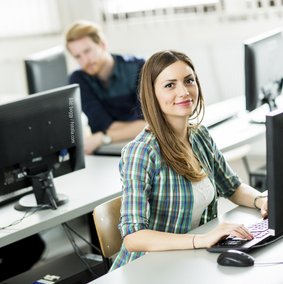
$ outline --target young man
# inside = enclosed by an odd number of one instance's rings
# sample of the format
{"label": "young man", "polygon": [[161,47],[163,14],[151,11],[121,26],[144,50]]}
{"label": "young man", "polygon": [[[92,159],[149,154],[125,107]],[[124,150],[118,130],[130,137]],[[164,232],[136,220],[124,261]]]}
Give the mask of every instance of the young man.
{"label": "young man", "polygon": [[81,90],[82,108],[87,117],[92,134],[85,138],[85,154],[92,154],[96,149],[102,145],[117,141],[128,140],[136,136],[142,130],[145,125],[140,109],[139,101],[137,95],[137,89],[140,71],[144,63],[144,59],[138,58],[134,56],[124,56],[109,53],[104,36],[99,26],[91,22],[85,21],[78,21],[73,24],[66,33],[66,45],[69,52],[77,61],[81,69],[74,71],[70,77],[70,83],[78,83]]}

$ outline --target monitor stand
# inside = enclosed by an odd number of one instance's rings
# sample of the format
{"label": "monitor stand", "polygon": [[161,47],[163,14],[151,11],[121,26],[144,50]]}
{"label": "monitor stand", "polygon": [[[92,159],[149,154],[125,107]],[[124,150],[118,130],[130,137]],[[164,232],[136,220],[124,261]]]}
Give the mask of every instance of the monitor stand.
{"label": "monitor stand", "polygon": [[32,185],[34,194],[25,196],[21,198],[17,204],[15,205],[15,209],[22,211],[26,211],[26,210],[34,208],[43,209],[57,209],[61,205],[65,204],[68,200],[66,196],[57,194],[54,186],[53,179],[52,171],[48,170],[33,175],[29,175]]}
{"label": "monitor stand", "polygon": [[31,193],[20,198],[14,206],[15,209],[19,211],[25,211],[38,208],[39,210],[48,209],[56,209],[60,206],[65,204],[68,202],[68,198],[66,195],[62,194],[57,194],[58,199],[56,203],[56,208],[53,208],[51,205],[47,204],[38,204],[36,200],[35,195],[32,193]]}

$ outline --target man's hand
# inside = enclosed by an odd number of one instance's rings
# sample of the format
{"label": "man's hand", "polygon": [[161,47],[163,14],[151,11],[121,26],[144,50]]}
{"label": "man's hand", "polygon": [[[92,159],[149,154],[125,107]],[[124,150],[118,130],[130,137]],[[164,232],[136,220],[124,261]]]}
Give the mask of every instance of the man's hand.
{"label": "man's hand", "polygon": [[85,137],[84,140],[84,150],[85,154],[89,155],[93,154],[94,151],[102,145],[102,142],[103,132],[97,132],[95,133]]}

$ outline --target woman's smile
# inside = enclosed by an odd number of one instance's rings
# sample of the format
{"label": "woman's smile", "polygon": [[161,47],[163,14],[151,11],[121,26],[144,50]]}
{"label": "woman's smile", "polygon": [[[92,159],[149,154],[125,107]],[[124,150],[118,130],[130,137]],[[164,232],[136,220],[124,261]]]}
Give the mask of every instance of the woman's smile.
{"label": "woman's smile", "polygon": [[173,103],[178,106],[184,106],[184,107],[188,106],[192,106],[193,104],[193,100],[192,99],[189,99],[181,101]]}

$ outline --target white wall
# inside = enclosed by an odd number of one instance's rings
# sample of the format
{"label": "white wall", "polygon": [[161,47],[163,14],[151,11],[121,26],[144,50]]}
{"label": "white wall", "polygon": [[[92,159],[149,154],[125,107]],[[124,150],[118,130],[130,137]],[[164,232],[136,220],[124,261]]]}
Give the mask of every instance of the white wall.
{"label": "white wall", "polygon": [[[94,14],[92,6],[94,1],[90,0],[58,0],[57,2],[62,30],[62,32],[57,34],[42,35],[0,38],[0,95],[0,100],[7,95],[15,96],[16,95],[22,95],[27,93],[27,89],[23,59],[31,54],[58,45],[64,45],[64,33],[67,27],[76,19],[82,18],[87,19],[93,19]],[[0,5],[0,9],[4,9],[5,5],[3,0]],[[13,20],[13,15],[10,16]]]}
{"label": "white wall", "polygon": [[243,51],[242,41],[257,34],[282,25],[282,21],[232,22],[220,22],[216,19],[208,18],[201,21],[191,21],[183,18],[175,21],[161,22],[146,24],[142,23],[129,25],[113,23],[105,28],[110,47],[114,52],[133,53],[148,56],[154,52],[161,49],[175,49],[186,52],[194,61],[200,77],[206,99],[209,104],[223,99],[242,95],[244,94]]}

